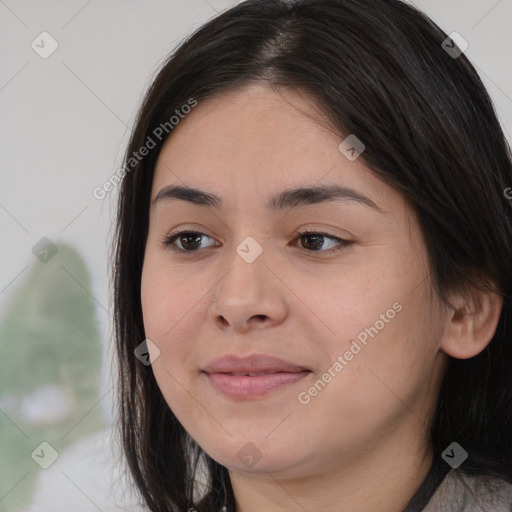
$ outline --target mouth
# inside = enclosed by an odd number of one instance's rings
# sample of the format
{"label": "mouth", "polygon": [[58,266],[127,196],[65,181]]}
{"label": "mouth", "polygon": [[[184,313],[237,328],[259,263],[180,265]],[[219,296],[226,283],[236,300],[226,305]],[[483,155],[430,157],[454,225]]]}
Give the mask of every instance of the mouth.
{"label": "mouth", "polygon": [[202,369],[202,374],[206,376],[211,386],[217,391],[229,397],[234,398],[246,399],[262,397],[295,384],[310,374],[311,370],[300,365],[271,356],[260,354],[242,358],[232,355],[223,356],[212,361]]}
{"label": "mouth", "polygon": [[278,371],[274,371],[270,370],[272,371],[254,372],[242,372],[238,373],[224,372],[219,372],[220,374],[236,376],[248,376],[252,377],[264,375],[271,375],[279,373],[301,373],[299,372],[294,372]]}

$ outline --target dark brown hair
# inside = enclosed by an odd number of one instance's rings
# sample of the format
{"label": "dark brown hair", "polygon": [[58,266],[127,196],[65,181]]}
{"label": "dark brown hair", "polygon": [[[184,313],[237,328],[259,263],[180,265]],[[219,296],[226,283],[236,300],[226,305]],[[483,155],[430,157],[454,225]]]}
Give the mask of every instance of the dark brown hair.
{"label": "dark brown hair", "polygon": [[[142,103],[126,154],[126,163],[161,125],[193,97],[198,102],[219,93],[254,83],[266,83],[269,87],[301,89],[317,100],[326,119],[343,135],[354,134],[367,145],[362,157],[377,177],[400,192],[414,208],[425,238],[436,292],[444,299],[455,288],[466,290],[471,285],[482,289],[492,282],[505,300],[495,335],[485,350],[468,360],[450,358],[440,391],[428,441],[436,457],[454,440],[470,454],[460,469],[468,473],[494,475],[512,481],[512,431],[511,408],[512,329],[511,304],[512,206],[503,193],[512,183],[511,153],[487,93],[474,68],[464,54],[454,58],[441,46],[447,35],[423,13],[397,0],[249,0],[213,18],[189,37],[169,57],[154,80]],[[226,500],[229,512],[235,508],[227,469],[209,457],[187,434],[166,403],[150,368],[134,357],[134,350],[145,338],[140,296],[141,277],[149,219],[149,206],[154,167],[165,138],[158,140],[155,147],[126,173],[121,184],[113,256],[115,332],[119,369],[119,428],[122,445],[135,483],[148,508],[153,512],[197,510],[216,512]],[[209,491],[199,504],[194,501],[195,466],[200,457],[206,463]]]}

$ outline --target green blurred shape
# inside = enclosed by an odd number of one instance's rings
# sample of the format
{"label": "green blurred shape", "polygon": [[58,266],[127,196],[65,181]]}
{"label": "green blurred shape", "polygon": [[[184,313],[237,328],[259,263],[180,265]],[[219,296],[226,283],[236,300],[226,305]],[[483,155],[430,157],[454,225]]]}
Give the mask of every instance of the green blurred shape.
{"label": "green blurred shape", "polygon": [[[3,312],[0,327],[0,510],[15,510],[30,503],[36,476],[42,470],[31,457],[31,453],[43,441],[49,442],[59,453],[72,443],[82,437],[105,427],[99,402],[99,395],[102,349],[95,311],[98,306],[90,294],[90,276],[83,259],[72,246],[57,244],[57,253],[45,262],[31,255],[31,270],[19,284],[10,302]],[[68,396],[68,401],[48,402],[48,396]],[[27,472],[28,473],[14,489],[10,490]]]}

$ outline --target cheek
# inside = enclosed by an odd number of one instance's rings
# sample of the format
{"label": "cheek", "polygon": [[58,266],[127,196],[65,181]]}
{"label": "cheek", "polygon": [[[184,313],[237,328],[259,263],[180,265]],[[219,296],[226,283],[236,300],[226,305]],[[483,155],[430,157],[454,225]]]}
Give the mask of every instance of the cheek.
{"label": "cheek", "polygon": [[384,300],[381,307],[367,309],[365,319],[359,318],[360,327],[353,329],[351,338],[345,337],[339,341],[337,351],[331,351],[331,360],[335,362],[337,355],[342,356],[342,368],[334,384],[325,395],[326,402],[337,402],[342,395],[345,401],[341,406],[345,417],[351,418],[350,424],[360,426],[367,422],[369,427],[379,422],[399,414],[418,411],[416,415],[420,416],[423,403],[429,398],[434,388],[432,384],[437,347],[436,337],[437,328],[428,321],[427,307],[419,294],[414,293],[390,304]]}
{"label": "cheek", "polygon": [[145,332],[147,337],[153,337],[161,343],[166,343],[170,338],[179,339],[176,335],[176,331],[182,330],[184,325],[189,323],[189,316],[194,314],[194,309],[200,302],[201,294],[193,281],[193,276],[184,280],[176,270],[153,258],[154,264],[149,257],[143,268],[141,283],[141,301]]}
{"label": "cheek", "polygon": [[175,278],[169,280],[156,266],[144,267],[141,283],[141,300],[144,326],[146,338],[150,339],[159,349],[158,357],[152,360],[151,368],[157,383],[167,403],[181,422],[189,416],[195,417],[195,409],[190,406],[190,396],[187,391],[192,387],[191,373],[186,365],[190,365],[190,353],[194,346],[194,338],[189,329],[198,324],[197,311],[190,303],[195,303],[197,309],[197,300],[193,300],[193,290],[189,287],[182,288]]}
{"label": "cheek", "polygon": [[149,265],[143,269],[141,284],[141,299],[145,336],[158,346],[160,352],[159,357],[153,366],[156,377],[162,376],[162,372],[166,372],[178,378],[181,384],[189,378],[188,373],[193,370],[197,370],[197,366],[193,367],[196,361],[191,355],[195,350],[201,337],[200,332],[204,324],[207,311],[205,292],[199,284],[193,277],[181,278],[175,269],[166,269],[165,266]]}
{"label": "cheek", "polygon": [[430,284],[428,278],[422,282],[419,277],[422,273],[409,266],[402,271],[397,267],[392,271],[368,272],[363,280],[360,274],[344,281],[343,285],[329,295],[329,300],[323,302],[322,318],[329,327],[329,333],[321,341],[329,359],[319,371],[320,375],[338,361],[338,365],[330,372],[337,374],[328,385],[329,390],[324,399],[336,401],[338,396],[344,396],[345,405],[355,414],[365,414],[370,410],[391,409],[404,406],[401,402],[410,403],[427,394],[439,342],[439,325],[435,322],[427,290]]}

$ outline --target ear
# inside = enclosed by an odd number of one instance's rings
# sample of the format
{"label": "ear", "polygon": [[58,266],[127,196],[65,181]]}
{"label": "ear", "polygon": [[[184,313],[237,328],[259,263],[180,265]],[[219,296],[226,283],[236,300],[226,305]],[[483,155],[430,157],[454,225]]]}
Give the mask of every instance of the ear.
{"label": "ear", "polygon": [[446,325],[440,346],[443,351],[449,355],[459,359],[466,359],[475,356],[484,350],[494,336],[499,320],[503,305],[503,297],[495,292],[478,290],[473,287],[470,293],[461,293],[453,294],[450,301],[453,306],[447,310]]}

